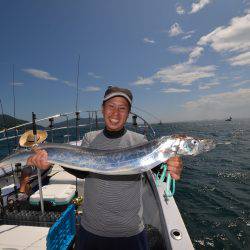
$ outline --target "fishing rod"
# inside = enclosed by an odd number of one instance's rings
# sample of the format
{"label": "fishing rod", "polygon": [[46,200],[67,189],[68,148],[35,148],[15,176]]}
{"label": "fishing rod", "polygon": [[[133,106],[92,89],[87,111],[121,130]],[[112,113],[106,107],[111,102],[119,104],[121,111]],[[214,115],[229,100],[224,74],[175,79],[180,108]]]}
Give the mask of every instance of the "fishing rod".
{"label": "fishing rod", "polygon": [[[76,145],[77,147],[77,142],[79,139],[79,126],[80,116],[80,112],[78,110],[78,105],[79,89],[79,72],[80,58],[80,54],[78,55],[77,66],[77,71],[76,82],[77,86],[76,91],[76,98],[75,111],[76,119],[75,117],[76,134]],[[78,196],[78,189],[77,176],[75,180],[76,186],[76,196]]]}
{"label": "fishing rod", "polygon": [[[44,204],[42,188],[41,171],[38,167],[37,169],[38,179],[39,188],[39,192],[41,204],[41,209],[43,215],[44,213]],[[32,120],[33,130],[34,140],[34,144],[38,143],[37,142],[37,131],[36,120],[36,116],[34,112],[32,112]]]}

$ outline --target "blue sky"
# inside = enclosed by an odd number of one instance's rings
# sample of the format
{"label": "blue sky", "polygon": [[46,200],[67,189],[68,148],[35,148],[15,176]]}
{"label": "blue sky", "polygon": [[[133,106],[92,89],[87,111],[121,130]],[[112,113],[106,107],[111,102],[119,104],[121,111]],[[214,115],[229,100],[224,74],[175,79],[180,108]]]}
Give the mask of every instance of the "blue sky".
{"label": "blue sky", "polygon": [[[16,98],[16,117],[30,120],[32,110],[39,118],[61,112],[69,112],[75,110],[77,59],[80,54],[79,95],[79,110],[96,109],[100,107],[103,94],[108,85],[115,85],[130,88],[134,95],[134,106],[152,113],[163,121],[177,121],[211,119],[223,119],[229,115],[240,118],[250,116],[250,0],[199,0],[193,1],[151,0],[103,1],[92,0],[76,1],[55,0],[31,1],[33,0],[11,1],[3,0],[0,4],[0,95],[5,113],[13,115],[12,78],[12,68],[14,64],[14,79]],[[147,120],[156,121],[149,117],[145,114]]]}

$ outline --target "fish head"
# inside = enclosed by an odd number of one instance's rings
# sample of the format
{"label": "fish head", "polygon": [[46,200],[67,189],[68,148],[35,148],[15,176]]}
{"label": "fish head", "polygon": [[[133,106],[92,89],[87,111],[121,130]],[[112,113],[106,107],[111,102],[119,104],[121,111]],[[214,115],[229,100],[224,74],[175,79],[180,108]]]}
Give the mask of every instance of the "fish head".
{"label": "fish head", "polygon": [[201,153],[209,151],[215,148],[215,143],[213,140],[209,139],[200,139],[192,137],[188,137],[180,139],[180,141],[177,153],[179,155],[197,155]]}
{"label": "fish head", "polygon": [[167,137],[163,137],[161,141],[161,150],[160,150],[163,154],[174,155],[198,155],[198,154],[212,150],[215,146],[215,144],[213,140],[209,139],[199,139],[192,137],[184,135],[172,135],[174,136]]}

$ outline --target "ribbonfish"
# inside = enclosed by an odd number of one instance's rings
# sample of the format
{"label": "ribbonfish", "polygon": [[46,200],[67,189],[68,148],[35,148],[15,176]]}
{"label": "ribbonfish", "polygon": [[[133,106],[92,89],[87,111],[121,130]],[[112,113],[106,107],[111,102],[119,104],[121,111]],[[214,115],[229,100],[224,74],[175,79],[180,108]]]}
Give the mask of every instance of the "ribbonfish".
{"label": "ribbonfish", "polygon": [[[118,150],[101,150],[84,147],[74,146],[66,144],[47,143],[41,144],[38,147],[47,151],[48,155],[48,162],[54,164],[58,164],[66,168],[74,169],[82,171],[87,171],[107,175],[127,175],[141,173],[149,170],[164,162],[173,156],[196,155],[210,150],[215,147],[215,143],[209,139],[197,139],[187,136],[173,135],[171,136],[166,136],[135,146]],[[30,155],[34,154],[33,150],[24,149],[8,156],[0,162],[0,177],[5,172],[4,168],[12,166],[16,163],[25,164],[27,159]]]}

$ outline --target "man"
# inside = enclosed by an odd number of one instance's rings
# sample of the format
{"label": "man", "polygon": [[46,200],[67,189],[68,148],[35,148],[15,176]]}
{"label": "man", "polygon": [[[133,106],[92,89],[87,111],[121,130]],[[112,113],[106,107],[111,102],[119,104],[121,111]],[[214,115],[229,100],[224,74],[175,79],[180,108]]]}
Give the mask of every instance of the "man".
{"label": "man", "polygon": [[[142,204],[142,187],[141,174],[130,175],[126,176],[111,176],[89,173],[85,179],[83,213],[81,221],[81,227],[77,236],[76,249],[92,250],[93,249],[99,250],[126,249],[133,250],[148,249],[146,234],[142,218],[143,209]],[[109,87],[105,93],[102,106],[102,111],[105,123],[104,130],[95,131],[85,134],[82,145],[98,149],[104,149],[109,150],[130,147],[145,142],[146,138],[142,135],[125,129],[125,124],[129,115],[133,98],[130,90],[117,87]],[[39,151],[36,155],[29,158],[27,162],[28,165],[34,165],[45,170],[48,167],[46,151]],[[182,163],[179,157],[175,157],[168,160],[169,170],[173,178],[179,180],[182,169]]]}

